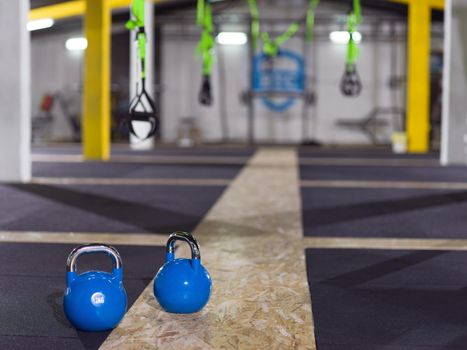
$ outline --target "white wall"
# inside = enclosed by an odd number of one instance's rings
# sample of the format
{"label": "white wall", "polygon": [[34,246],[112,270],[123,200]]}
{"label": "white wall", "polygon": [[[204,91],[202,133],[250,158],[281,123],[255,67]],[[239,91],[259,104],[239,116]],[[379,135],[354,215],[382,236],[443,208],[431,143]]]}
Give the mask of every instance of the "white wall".
{"label": "white wall", "polygon": [[[214,103],[209,109],[199,105],[197,98],[200,82],[200,70],[201,62],[194,59],[197,37],[193,35],[186,35],[188,29],[178,24],[164,26],[162,33],[162,110],[163,126],[162,135],[165,141],[175,141],[180,118],[190,116],[196,117],[205,139],[209,141],[219,141],[222,135],[219,114],[218,68],[219,62],[223,61],[226,69],[226,91],[230,138],[234,140],[246,140],[247,108],[240,103],[239,96],[249,85],[249,62],[247,45],[241,46],[216,46],[217,56],[222,53],[223,60],[217,58],[213,71]],[[358,68],[364,87],[362,94],[357,98],[342,97],[339,87],[345,64],[346,46],[333,44],[326,38],[322,38],[307,49],[308,73],[317,79],[316,89],[318,101],[315,113],[317,119],[314,124],[316,128],[310,133],[324,143],[360,144],[369,142],[363,134],[336,126],[337,121],[343,119],[361,119],[375,107],[391,107],[391,94],[389,88],[391,43],[366,40],[361,44],[361,56],[358,63]],[[296,143],[302,141],[301,101],[297,101],[292,108],[283,113],[276,113],[266,109],[259,100],[255,105],[256,115],[256,141],[284,143]],[[396,45],[398,66],[397,70],[400,75],[405,74],[405,41],[399,41]],[[293,38],[284,47],[302,53],[302,40]],[[389,142],[391,129],[387,128],[383,138]],[[372,28],[363,28],[368,33]],[[404,107],[402,100],[400,105],[395,107]],[[322,32],[327,28],[316,29]]]}
{"label": "white wall", "polygon": [[[212,80],[214,95],[214,104],[210,107],[203,107],[198,102],[198,93],[201,80],[201,62],[193,57],[197,41],[197,30],[192,26],[188,28],[190,35],[185,35],[188,27],[179,25],[168,25],[163,28],[161,52],[162,56],[162,135],[165,141],[175,141],[180,119],[189,116],[196,117],[206,141],[218,141],[222,138],[219,99],[219,63],[223,63],[225,71],[226,99],[230,140],[245,140],[247,133],[247,107],[240,102],[240,93],[249,87],[249,59],[247,46],[216,46],[217,55]],[[317,85],[311,87],[317,92],[318,104],[309,108],[309,113],[316,116],[310,135],[325,143],[365,143],[369,141],[363,134],[336,126],[337,120],[363,118],[374,106],[391,107],[391,95],[388,86],[391,44],[387,42],[380,43],[364,39],[361,45],[361,56],[358,63],[359,72],[364,85],[362,95],[355,99],[343,97],[339,89],[339,82],[343,74],[346,46],[332,44],[325,38],[321,38],[307,48],[307,75],[317,79]],[[82,53],[66,51],[64,47],[66,39],[82,34],[77,31],[34,36],[31,45],[32,75],[32,115],[37,113],[43,94],[66,90],[66,94],[79,99],[80,94]],[[297,101],[293,107],[284,113],[276,113],[266,109],[258,99],[255,105],[256,116],[255,133],[257,141],[274,142],[302,142],[302,101]],[[72,132],[60,108],[57,104],[54,109],[56,120],[53,125],[51,136],[52,140],[72,139]],[[405,42],[398,42],[397,49],[399,74],[404,74]],[[298,52],[302,51],[302,39],[291,39],[284,47]],[[384,137],[389,140],[389,127]],[[322,32],[327,28],[316,28]],[[74,108],[80,108],[79,102]]]}
{"label": "white wall", "polygon": [[[330,31],[344,28],[335,21],[326,25],[321,24],[316,27],[318,38],[307,49],[307,72],[312,89],[317,92],[317,105],[309,107],[309,114],[315,117],[309,136],[327,144],[360,144],[370,142],[364,134],[336,126],[337,121],[343,119],[353,120],[364,118],[374,107],[405,107],[404,87],[393,94],[388,86],[392,50],[396,50],[397,62],[396,75],[405,76],[406,47],[405,26],[403,22],[397,27],[399,39],[395,43],[372,39],[375,28],[368,26],[373,15],[365,13],[365,21],[361,28],[363,39],[358,67],[359,73],[364,85],[362,94],[357,98],[346,98],[340,93],[339,86],[344,68],[346,46],[332,44],[327,37]],[[162,136],[165,141],[175,141],[181,117],[196,117],[205,141],[220,141],[222,136],[219,88],[219,63],[223,63],[225,75],[227,113],[230,141],[242,141],[247,139],[247,107],[240,102],[240,94],[249,87],[249,59],[247,46],[216,46],[217,56],[212,79],[215,103],[210,107],[203,107],[198,102],[198,93],[201,81],[201,61],[194,58],[194,52],[199,36],[199,29],[189,20],[190,25],[173,22],[163,25],[161,37],[161,46],[157,48],[161,56],[161,98]],[[36,114],[41,99],[45,93],[67,90],[71,94],[77,94],[79,100],[76,109],[80,108],[79,97],[82,54],[64,50],[66,38],[82,35],[78,30],[65,32],[54,31],[46,34],[34,35],[31,44],[32,78],[32,115]],[[257,101],[255,107],[256,114],[255,135],[257,141],[285,143],[302,141],[302,115],[301,101],[297,101],[294,107],[281,114],[270,111]],[[71,130],[60,108],[56,107],[55,112],[57,120],[52,131],[52,140],[71,139]],[[275,17],[287,15],[299,18],[302,13],[290,12],[287,4],[284,13],[269,9],[261,13]],[[284,46],[300,53],[303,49],[302,40],[293,38]],[[382,141],[389,141],[392,128],[388,127],[383,132]],[[240,25],[233,28],[223,24],[221,28],[248,31],[247,27]],[[346,13],[341,10],[327,9],[325,15]],[[432,48],[442,48],[442,40],[433,40]],[[379,30],[387,33],[389,28],[384,24]],[[231,10],[236,13],[246,10],[235,8]],[[382,116],[392,123],[390,116]],[[286,27],[275,27],[279,32]]]}
{"label": "white wall", "polygon": [[27,18],[29,11],[29,1],[21,0],[12,2],[8,0],[0,0],[0,46],[3,50],[0,50],[0,73],[1,77],[0,96],[0,181],[11,182],[26,182],[30,180],[31,174],[30,147],[30,80],[29,59],[30,45],[29,34],[26,30]]}
{"label": "white wall", "polygon": [[[74,32],[43,34],[35,35],[31,41],[31,102],[32,116],[35,117],[38,113],[40,104],[44,94],[54,94],[59,91],[63,92],[68,96],[78,100],[78,103],[74,103],[72,107],[74,110],[82,108],[79,102],[81,87],[81,64],[83,52],[77,51],[72,52],[65,49],[65,43],[68,38],[83,36],[79,30]],[[72,131],[66,119],[60,106],[56,103],[53,110],[55,120],[52,127],[50,136],[52,140],[68,140],[72,139]]]}
{"label": "white wall", "polygon": [[449,0],[446,2],[445,21],[445,30],[446,34],[445,47],[445,61],[443,81],[443,104],[442,127],[441,161],[443,165],[462,164],[467,164],[467,102],[466,98],[467,90],[467,43],[466,39],[467,31],[467,0]]}

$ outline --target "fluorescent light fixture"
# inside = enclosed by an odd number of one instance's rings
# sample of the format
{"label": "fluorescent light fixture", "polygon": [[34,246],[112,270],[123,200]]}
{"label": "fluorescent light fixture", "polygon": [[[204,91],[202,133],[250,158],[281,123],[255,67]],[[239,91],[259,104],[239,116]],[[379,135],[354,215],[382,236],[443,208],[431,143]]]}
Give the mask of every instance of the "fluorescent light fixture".
{"label": "fluorescent light fixture", "polygon": [[30,31],[34,31],[49,28],[53,26],[54,24],[54,20],[51,18],[46,18],[42,19],[34,20],[28,22],[27,25],[27,30]]}
{"label": "fluorescent light fixture", "polygon": [[78,37],[76,38],[71,38],[66,41],[65,46],[67,50],[72,51],[82,51],[86,49],[88,44],[87,39],[83,37]]}
{"label": "fluorescent light fixture", "polygon": [[[334,31],[330,33],[329,37],[331,41],[332,42],[336,44],[347,44],[350,38],[350,35],[348,31]],[[360,32],[353,32],[352,36],[354,40],[357,44],[361,42],[362,38],[362,36]]]}
{"label": "fluorescent light fixture", "polygon": [[246,34],[242,32],[220,32],[217,36],[216,40],[219,44],[224,45],[242,45],[246,44],[248,39]]}

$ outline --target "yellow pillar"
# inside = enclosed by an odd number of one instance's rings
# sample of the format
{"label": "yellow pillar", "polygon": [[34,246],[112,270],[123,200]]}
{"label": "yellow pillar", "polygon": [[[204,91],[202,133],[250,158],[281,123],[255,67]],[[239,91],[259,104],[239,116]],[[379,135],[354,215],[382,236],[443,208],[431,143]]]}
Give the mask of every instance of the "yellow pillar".
{"label": "yellow pillar", "polygon": [[429,151],[430,112],[429,108],[430,94],[430,39],[431,17],[431,9],[429,1],[423,0],[411,0],[409,3],[409,27],[408,50],[408,84],[407,107],[407,119],[406,124],[408,140],[408,151],[412,153],[423,153]]}
{"label": "yellow pillar", "polygon": [[111,25],[111,0],[86,0],[86,11],[84,20],[85,34],[88,41],[88,46],[85,54],[84,71],[83,116],[83,124],[82,133],[84,157],[89,160],[108,160],[110,155],[110,63]]}

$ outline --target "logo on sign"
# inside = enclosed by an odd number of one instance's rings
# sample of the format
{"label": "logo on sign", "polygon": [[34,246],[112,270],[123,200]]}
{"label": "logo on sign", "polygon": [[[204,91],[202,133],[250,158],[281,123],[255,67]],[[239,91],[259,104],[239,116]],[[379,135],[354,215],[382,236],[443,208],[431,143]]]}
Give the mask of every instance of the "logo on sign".
{"label": "logo on sign", "polygon": [[282,112],[288,109],[294,104],[296,99],[294,96],[282,97],[274,97],[274,94],[300,93],[304,93],[305,89],[305,67],[303,57],[293,51],[285,50],[280,50],[277,56],[273,58],[261,53],[256,56],[253,62],[253,92],[268,94],[272,96],[262,96],[261,100],[266,107],[277,112]]}

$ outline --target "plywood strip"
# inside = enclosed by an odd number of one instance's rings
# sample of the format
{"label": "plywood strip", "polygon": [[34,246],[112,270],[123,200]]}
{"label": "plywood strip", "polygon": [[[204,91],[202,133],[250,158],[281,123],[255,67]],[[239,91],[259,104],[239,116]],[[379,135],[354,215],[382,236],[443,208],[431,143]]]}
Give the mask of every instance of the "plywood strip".
{"label": "plywood strip", "polygon": [[166,245],[168,234],[140,234],[134,233],[130,234],[116,233],[102,233],[98,232],[92,233],[55,232],[35,232],[13,231],[0,231],[0,242],[11,242],[34,243],[74,243],[78,244],[93,243],[97,243],[131,245],[142,245],[146,246],[151,245],[155,246]]}
{"label": "plywood strip", "polygon": [[295,151],[288,149],[261,149],[250,161],[195,230],[196,235],[201,245],[203,262],[211,273],[214,283],[211,300],[202,312],[192,315],[179,315],[169,314],[161,310],[153,295],[151,283],[146,289],[103,345],[102,349],[309,349],[315,349],[314,331],[302,240],[301,213],[298,180],[298,163]]}
{"label": "plywood strip", "polygon": [[379,188],[402,189],[426,189],[449,190],[467,190],[467,183],[457,182],[430,182],[408,181],[363,181],[341,180],[301,180],[301,187],[307,188]]}
{"label": "plywood strip", "polygon": [[[249,157],[245,157],[229,156],[225,157],[217,156],[184,156],[176,155],[172,156],[158,155],[112,155],[108,162],[113,163],[126,163],[149,164],[217,164],[242,165],[246,163]],[[31,161],[38,162],[67,163],[77,163],[86,162],[82,155],[59,154],[34,154]]]}
{"label": "plywood strip", "polygon": [[74,243],[78,244],[95,243],[95,242],[109,244],[156,246],[165,245],[167,240],[168,234],[127,234],[105,233],[81,233],[59,232],[35,232],[13,231],[0,231],[0,242],[45,243]]}
{"label": "plywood strip", "polygon": [[393,159],[389,158],[385,159],[353,158],[341,157],[324,157],[308,158],[304,157],[300,159],[300,165],[334,166],[367,166],[390,167],[436,167],[440,165],[439,160],[431,159]]}
{"label": "plywood strip", "polygon": [[31,181],[31,183],[48,185],[105,185],[116,186],[120,185],[129,186],[154,186],[158,185],[165,186],[226,186],[232,181],[228,179],[187,179],[165,178],[91,178],[43,177],[34,177]]}
{"label": "plywood strip", "polygon": [[303,247],[308,248],[337,249],[383,249],[387,250],[391,249],[426,250],[467,250],[467,239],[421,239],[399,238],[370,238],[326,237],[307,237],[303,239]]}

